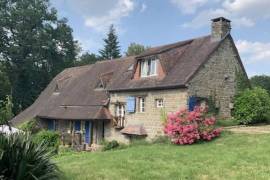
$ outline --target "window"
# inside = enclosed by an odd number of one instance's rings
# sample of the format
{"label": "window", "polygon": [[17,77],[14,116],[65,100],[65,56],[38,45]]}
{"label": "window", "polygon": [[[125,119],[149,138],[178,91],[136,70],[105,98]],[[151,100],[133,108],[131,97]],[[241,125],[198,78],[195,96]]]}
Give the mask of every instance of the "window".
{"label": "window", "polygon": [[157,108],[161,108],[165,105],[163,103],[163,99],[156,99],[156,106]]}
{"label": "window", "polygon": [[145,112],[145,98],[143,97],[139,97],[139,112]]}
{"label": "window", "polygon": [[77,132],[81,131],[81,121],[77,120],[79,121],[75,121],[74,124],[74,128],[75,132]]}
{"label": "window", "polygon": [[124,121],[125,117],[125,106],[123,104],[119,103],[115,105],[115,117],[113,122],[115,127],[118,128],[123,128],[125,123]]}
{"label": "window", "polygon": [[51,119],[49,119],[47,120],[48,126],[48,130],[52,131],[55,130],[55,121]]}
{"label": "window", "polygon": [[125,110],[124,105],[121,104],[117,104],[115,108],[115,113],[116,117],[124,117],[125,115]]}
{"label": "window", "polygon": [[157,62],[158,60],[156,58],[152,57],[153,58],[149,58],[141,61],[141,75],[140,73],[141,77],[143,77],[153,76],[157,75]]}
{"label": "window", "polygon": [[126,111],[129,113],[134,113],[135,111],[136,102],[136,98],[131,96],[128,96],[126,99]]}

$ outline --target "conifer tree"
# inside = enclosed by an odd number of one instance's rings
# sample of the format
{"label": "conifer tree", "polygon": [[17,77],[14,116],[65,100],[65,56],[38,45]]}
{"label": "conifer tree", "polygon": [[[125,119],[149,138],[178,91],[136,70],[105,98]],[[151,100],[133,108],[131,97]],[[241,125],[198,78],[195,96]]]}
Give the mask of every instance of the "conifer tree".
{"label": "conifer tree", "polygon": [[107,38],[104,39],[104,49],[103,49],[99,51],[102,60],[103,59],[112,59],[121,57],[120,50],[120,48],[118,38],[116,34],[116,31],[113,25],[111,25],[109,29],[109,31],[107,35]]}

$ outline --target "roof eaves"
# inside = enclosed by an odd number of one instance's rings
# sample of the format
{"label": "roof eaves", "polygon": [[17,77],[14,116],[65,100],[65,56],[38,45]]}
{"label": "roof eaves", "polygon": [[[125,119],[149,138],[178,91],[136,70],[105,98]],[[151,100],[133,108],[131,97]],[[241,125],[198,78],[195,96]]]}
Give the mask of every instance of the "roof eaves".
{"label": "roof eaves", "polygon": [[108,92],[121,92],[125,91],[127,92],[134,91],[138,91],[153,90],[157,90],[172,89],[183,88],[187,88],[187,86],[182,84],[178,84],[180,85],[172,85],[158,86],[150,87],[134,88],[130,88],[114,89],[108,89]]}

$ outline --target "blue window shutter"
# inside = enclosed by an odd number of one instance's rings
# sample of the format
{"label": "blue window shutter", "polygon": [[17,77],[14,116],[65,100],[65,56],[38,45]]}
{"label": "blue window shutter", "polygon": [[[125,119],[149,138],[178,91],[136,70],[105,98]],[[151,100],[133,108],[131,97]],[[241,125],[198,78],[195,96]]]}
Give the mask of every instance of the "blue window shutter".
{"label": "blue window shutter", "polygon": [[50,119],[48,119],[48,130],[54,130],[54,120]]}
{"label": "blue window shutter", "polygon": [[197,105],[196,101],[196,97],[192,96],[188,98],[190,99],[189,100],[188,107],[189,111],[193,111],[196,105]]}
{"label": "blue window shutter", "polygon": [[135,101],[136,101],[135,97],[133,97],[129,96],[128,98],[127,96],[127,105],[126,110],[128,113],[132,113],[135,112]]}
{"label": "blue window shutter", "polygon": [[81,121],[75,121],[75,131],[80,131],[81,129]]}

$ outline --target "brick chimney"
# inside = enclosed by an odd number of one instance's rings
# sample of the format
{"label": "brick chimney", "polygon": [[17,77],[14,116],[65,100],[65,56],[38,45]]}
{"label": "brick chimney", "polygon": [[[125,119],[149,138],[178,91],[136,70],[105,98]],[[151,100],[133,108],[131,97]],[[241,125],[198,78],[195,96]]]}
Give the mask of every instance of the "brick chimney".
{"label": "brick chimney", "polygon": [[212,28],[211,32],[212,40],[216,41],[220,40],[226,36],[229,32],[230,34],[231,27],[231,23],[230,23],[231,21],[223,17],[220,17],[212,19]]}

